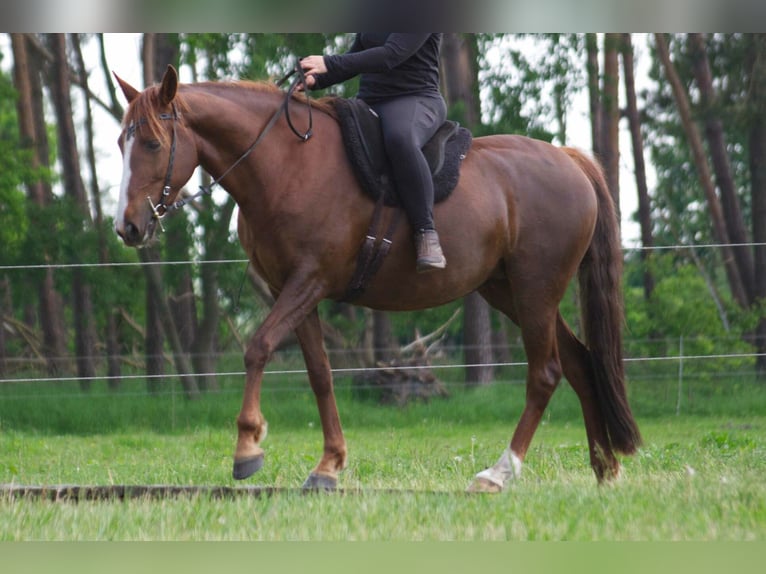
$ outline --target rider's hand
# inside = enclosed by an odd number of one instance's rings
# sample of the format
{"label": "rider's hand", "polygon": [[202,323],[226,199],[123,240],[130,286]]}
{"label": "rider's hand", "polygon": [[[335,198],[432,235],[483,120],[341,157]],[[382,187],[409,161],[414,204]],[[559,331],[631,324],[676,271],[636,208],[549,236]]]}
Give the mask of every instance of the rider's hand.
{"label": "rider's hand", "polygon": [[304,58],[299,61],[306,77],[306,87],[311,88],[316,85],[316,79],[314,75],[326,73],[327,71],[323,56],[313,55]]}

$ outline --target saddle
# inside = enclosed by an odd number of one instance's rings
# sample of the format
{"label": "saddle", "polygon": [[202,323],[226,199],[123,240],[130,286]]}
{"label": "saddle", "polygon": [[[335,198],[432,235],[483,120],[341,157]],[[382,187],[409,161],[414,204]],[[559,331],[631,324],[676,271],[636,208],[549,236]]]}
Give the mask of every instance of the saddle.
{"label": "saddle", "polygon": [[[401,205],[391,174],[389,161],[385,151],[379,117],[363,100],[356,98],[335,98],[333,102],[341,127],[345,149],[357,177],[364,191],[376,201],[382,197],[384,205],[396,207]],[[471,145],[472,139],[471,132],[454,121],[446,120],[422,149],[430,168],[434,184],[435,202],[444,201],[451,193],[458,183],[460,163],[465,157]]]}

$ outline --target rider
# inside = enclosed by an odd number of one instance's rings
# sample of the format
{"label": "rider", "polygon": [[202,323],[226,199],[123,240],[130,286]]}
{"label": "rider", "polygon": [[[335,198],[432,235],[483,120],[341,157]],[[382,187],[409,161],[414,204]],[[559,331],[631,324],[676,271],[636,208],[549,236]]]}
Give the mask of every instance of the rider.
{"label": "rider", "polygon": [[444,268],[446,264],[433,219],[434,190],[429,168],[421,148],[434,134],[446,118],[446,105],[439,89],[439,58],[442,33],[405,34],[401,33],[358,33],[348,53],[325,56],[312,55],[301,60],[308,89],[322,89],[360,75],[358,98],[366,102],[380,117],[385,147],[390,161],[397,190],[415,234],[418,272]]}

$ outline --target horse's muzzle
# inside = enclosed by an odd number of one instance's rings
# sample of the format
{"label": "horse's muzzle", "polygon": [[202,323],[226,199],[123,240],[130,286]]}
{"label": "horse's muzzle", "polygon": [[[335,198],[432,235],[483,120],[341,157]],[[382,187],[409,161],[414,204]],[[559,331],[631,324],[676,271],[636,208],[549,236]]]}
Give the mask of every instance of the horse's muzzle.
{"label": "horse's muzzle", "polygon": [[141,245],[143,241],[143,235],[137,226],[130,222],[125,222],[124,227],[115,229],[117,233],[126,245],[135,247]]}

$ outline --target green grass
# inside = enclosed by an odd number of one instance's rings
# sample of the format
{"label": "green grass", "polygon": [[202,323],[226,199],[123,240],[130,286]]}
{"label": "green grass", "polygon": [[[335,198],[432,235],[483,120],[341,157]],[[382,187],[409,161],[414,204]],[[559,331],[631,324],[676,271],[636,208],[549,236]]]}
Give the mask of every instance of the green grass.
{"label": "green grass", "polygon": [[[766,390],[757,384],[742,384],[736,393],[720,393],[714,386],[697,385],[681,416],[675,416],[675,397],[666,400],[655,388],[632,388],[633,403],[646,444],[636,456],[624,459],[624,476],[615,484],[599,488],[588,464],[587,446],[577,400],[565,385],[557,393],[532,444],[520,479],[499,495],[468,495],[463,492],[475,473],[494,463],[509,439],[523,403],[523,386],[505,384],[469,392],[454,388],[452,398],[398,409],[352,400],[348,386],[340,382],[338,398],[349,450],[349,465],[340,478],[341,494],[304,495],[296,491],[321,455],[321,431],[312,395],[298,388],[297,379],[268,382],[263,407],[270,424],[265,468],[245,484],[285,488],[271,497],[215,500],[204,494],[171,499],[58,503],[29,499],[0,499],[0,540],[754,540],[766,539]],[[224,382],[223,392],[190,402],[173,395],[146,397],[127,389],[118,397],[95,388],[88,398],[59,385],[30,397],[29,388],[7,386],[0,391],[0,482],[21,485],[62,485],[153,484],[239,486],[230,476],[239,401],[238,382]]]}

